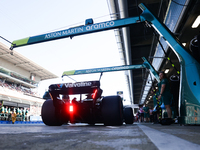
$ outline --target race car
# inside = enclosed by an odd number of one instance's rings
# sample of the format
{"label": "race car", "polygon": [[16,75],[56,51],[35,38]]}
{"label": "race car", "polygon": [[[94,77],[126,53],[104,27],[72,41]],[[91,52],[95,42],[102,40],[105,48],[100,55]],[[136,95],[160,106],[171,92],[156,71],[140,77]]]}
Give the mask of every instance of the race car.
{"label": "race car", "polygon": [[45,124],[49,126],[59,126],[65,124],[72,123],[87,123],[91,125],[95,125],[95,123],[102,123],[107,126],[113,125],[117,126],[122,125],[124,121],[127,124],[133,124],[134,120],[133,111],[131,107],[123,107],[123,103],[121,97],[117,95],[113,96],[102,96],[102,90],[100,87],[100,81],[84,81],[86,82],[67,83],[57,84],[53,84],[49,86],[49,92],[51,99],[46,100],[43,104],[41,113],[42,119]]}

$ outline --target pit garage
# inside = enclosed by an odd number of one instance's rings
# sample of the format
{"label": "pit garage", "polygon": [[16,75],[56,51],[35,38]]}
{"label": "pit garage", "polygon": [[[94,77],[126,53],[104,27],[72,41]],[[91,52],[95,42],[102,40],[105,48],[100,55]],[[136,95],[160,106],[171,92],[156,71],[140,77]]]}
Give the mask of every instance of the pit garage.
{"label": "pit garage", "polygon": [[[181,114],[180,110],[181,104],[179,97],[180,85],[180,74],[182,73],[180,67],[180,58],[177,57],[176,53],[170,48],[165,40],[165,37],[160,36],[159,31],[156,31],[143,22],[131,25],[129,27],[123,28],[115,29],[115,34],[118,47],[121,58],[125,65],[135,65],[143,63],[142,57],[145,57],[153,66],[157,71],[167,71],[167,77],[171,83],[171,89],[174,99],[176,107],[177,116]],[[150,9],[159,20],[167,26],[174,36],[178,38],[180,42],[185,48],[188,53],[190,53],[199,63],[199,52],[200,50],[197,46],[200,42],[197,43],[196,35],[199,35],[200,28],[199,23],[194,27],[194,23],[197,18],[200,14],[200,1],[186,0],[136,0],[137,1],[129,0],[108,0],[108,4],[112,20],[133,17],[137,16],[143,12],[139,9],[138,4],[143,3]],[[127,83],[129,88],[130,94],[130,98],[132,102],[134,108],[135,104],[142,105],[146,104],[149,106],[153,106],[152,96],[150,92],[153,87],[156,87],[157,83],[150,73],[148,69],[139,69],[135,70],[129,70],[127,77]],[[192,117],[187,118],[189,124],[196,124],[199,119],[199,113],[193,116],[194,112],[199,110],[199,99],[197,103],[198,106],[183,106],[188,108],[187,114]],[[138,110],[138,108],[135,108],[135,114]]]}

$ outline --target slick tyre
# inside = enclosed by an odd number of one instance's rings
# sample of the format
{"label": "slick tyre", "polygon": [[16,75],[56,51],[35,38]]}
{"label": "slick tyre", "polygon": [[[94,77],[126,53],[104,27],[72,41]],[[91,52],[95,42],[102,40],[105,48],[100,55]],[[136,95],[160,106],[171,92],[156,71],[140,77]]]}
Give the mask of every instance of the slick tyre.
{"label": "slick tyre", "polygon": [[102,115],[104,123],[104,125],[109,126],[107,125],[111,126],[109,125],[115,126],[122,125],[123,123],[123,106],[122,101],[120,96],[107,96],[102,99]]}
{"label": "slick tyre", "polygon": [[134,122],[134,118],[133,111],[131,107],[125,107],[124,110],[124,120],[126,124],[133,124]]}
{"label": "slick tyre", "polygon": [[63,124],[57,120],[59,119],[56,118],[55,112],[55,108],[53,104],[53,100],[46,100],[43,104],[41,113],[42,119],[44,123],[45,124],[49,126],[59,126]]}

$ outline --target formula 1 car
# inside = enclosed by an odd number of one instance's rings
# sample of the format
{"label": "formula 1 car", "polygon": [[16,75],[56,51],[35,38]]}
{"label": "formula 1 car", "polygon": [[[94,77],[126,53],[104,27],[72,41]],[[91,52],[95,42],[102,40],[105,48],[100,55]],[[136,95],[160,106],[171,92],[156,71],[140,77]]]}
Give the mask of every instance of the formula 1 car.
{"label": "formula 1 car", "polygon": [[[122,125],[124,121],[127,124],[133,124],[134,120],[133,111],[131,107],[123,107],[122,100],[120,96],[108,96],[104,97],[100,95],[102,95],[102,91],[100,88],[100,81],[88,81],[84,82],[69,83],[59,84],[53,84],[49,86],[49,92],[51,99],[45,101],[42,107],[42,111],[41,113],[42,119],[45,124],[49,126],[57,126],[61,125],[65,123],[87,123],[93,125],[96,123],[102,123],[105,125]],[[74,96],[74,98],[70,100],[70,96]],[[77,98],[77,94],[79,98]],[[85,96],[85,98],[82,97]]]}

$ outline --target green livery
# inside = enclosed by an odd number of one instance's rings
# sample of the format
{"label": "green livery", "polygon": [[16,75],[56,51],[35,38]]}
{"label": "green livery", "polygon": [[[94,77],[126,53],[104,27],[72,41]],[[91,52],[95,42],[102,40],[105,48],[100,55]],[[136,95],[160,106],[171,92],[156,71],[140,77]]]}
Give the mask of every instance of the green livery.
{"label": "green livery", "polygon": [[111,67],[97,68],[89,69],[77,70],[67,71],[63,72],[62,76],[73,75],[87,74],[96,73],[108,72],[117,71],[127,70],[136,69],[144,68],[145,67],[142,63],[141,65],[133,65],[117,66]]}
{"label": "green livery", "polygon": [[108,72],[119,71],[128,70],[139,69],[146,68],[150,70],[158,82],[159,80],[160,82],[159,77],[156,71],[153,67],[147,60],[147,59],[143,57],[144,63],[140,65],[133,65],[117,66],[112,67],[96,68],[91,69],[75,70],[67,71],[63,72],[62,76],[73,75],[88,74],[97,73]]}
{"label": "green livery", "polygon": [[70,75],[74,75],[76,70],[70,70],[72,71],[67,71],[63,72],[63,75],[61,76],[67,75],[65,76]]}
{"label": "green livery", "polygon": [[29,37],[22,39],[13,41],[11,47],[15,47],[22,46],[27,44],[29,40]]}

